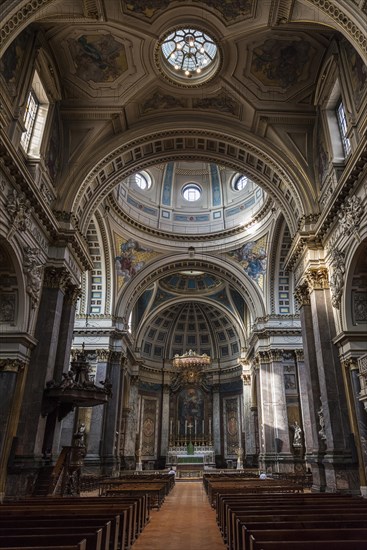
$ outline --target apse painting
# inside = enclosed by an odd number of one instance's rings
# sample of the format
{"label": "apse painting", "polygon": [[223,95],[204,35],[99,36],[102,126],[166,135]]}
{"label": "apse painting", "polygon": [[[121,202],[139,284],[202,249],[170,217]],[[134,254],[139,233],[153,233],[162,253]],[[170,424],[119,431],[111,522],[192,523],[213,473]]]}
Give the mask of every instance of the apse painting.
{"label": "apse painting", "polygon": [[266,252],[267,238],[263,237],[257,241],[251,241],[245,244],[240,248],[229,253],[229,256],[238,261],[242,266],[246,274],[257,283],[262,290],[264,289],[264,277],[266,273],[267,263],[267,254]]}
{"label": "apse painting", "polygon": [[204,400],[202,391],[197,388],[190,387],[181,391],[178,398],[178,431],[181,436],[192,435],[192,436],[201,435],[204,433]]}
{"label": "apse painting", "polygon": [[71,55],[77,72],[77,76],[83,80],[99,83],[112,82],[122,75],[128,68],[125,49],[123,45],[110,34],[92,34],[90,35],[81,35],[79,38],[68,41]]}
{"label": "apse painting", "polygon": [[121,237],[115,234],[115,238],[116,252],[115,261],[118,284],[118,290],[120,290],[124,284],[128,282],[143,268],[146,263],[157,255],[157,253],[147,248],[140,246],[138,242],[132,239],[125,240]]}
{"label": "apse painting", "polygon": [[268,39],[262,44],[254,48],[252,57],[251,68],[251,72],[264,86],[283,88],[285,89],[306,80],[309,76],[312,62],[315,54],[315,50],[308,41],[302,40],[286,40]]}

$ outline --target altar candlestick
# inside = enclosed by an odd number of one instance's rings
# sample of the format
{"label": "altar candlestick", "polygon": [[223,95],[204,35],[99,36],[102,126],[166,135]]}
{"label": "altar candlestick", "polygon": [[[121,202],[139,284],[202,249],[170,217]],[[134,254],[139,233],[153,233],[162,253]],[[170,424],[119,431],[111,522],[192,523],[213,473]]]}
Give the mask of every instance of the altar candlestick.
{"label": "altar candlestick", "polygon": [[204,435],[204,418],[202,421],[202,435]]}
{"label": "altar candlestick", "polygon": [[211,417],[209,417],[209,435],[211,435]]}
{"label": "altar candlestick", "polygon": [[185,438],[187,435],[187,420],[185,420]]}
{"label": "altar candlestick", "polygon": [[197,426],[197,421],[198,420],[194,419],[194,435],[196,438]]}
{"label": "altar candlestick", "polygon": [[170,435],[172,435],[172,427],[173,421],[171,418],[170,423]]}
{"label": "altar candlestick", "polygon": [[177,434],[179,437],[180,433],[180,420],[178,420]]}

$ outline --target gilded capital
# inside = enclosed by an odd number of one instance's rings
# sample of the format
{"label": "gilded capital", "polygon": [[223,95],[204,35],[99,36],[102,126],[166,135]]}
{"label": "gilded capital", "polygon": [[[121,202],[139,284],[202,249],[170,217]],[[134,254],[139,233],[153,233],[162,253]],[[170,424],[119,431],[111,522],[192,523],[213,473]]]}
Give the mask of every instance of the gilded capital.
{"label": "gilded capital", "polygon": [[0,372],[8,372],[17,373],[23,371],[26,365],[26,363],[25,362],[18,359],[14,359],[4,358],[5,359],[0,359]]}
{"label": "gilded capital", "polygon": [[329,288],[328,271],[324,266],[319,268],[312,268],[307,270],[306,275],[306,279],[310,290],[323,290]]}
{"label": "gilded capital", "polygon": [[243,385],[251,385],[251,374],[242,374],[242,377]]}

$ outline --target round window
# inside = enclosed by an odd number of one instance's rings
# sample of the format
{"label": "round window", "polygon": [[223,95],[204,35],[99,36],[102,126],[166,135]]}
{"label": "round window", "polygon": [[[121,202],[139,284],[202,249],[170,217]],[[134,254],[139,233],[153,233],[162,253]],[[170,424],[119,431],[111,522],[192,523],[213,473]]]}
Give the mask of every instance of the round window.
{"label": "round window", "polygon": [[233,182],[233,189],[237,191],[242,191],[246,187],[249,182],[249,180],[246,176],[242,175],[240,176],[236,176]]}
{"label": "round window", "polygon": [[205,81],[214,76],[219,68],[220,62],[220,58],[218,48],[214,39],[209,35],[201,30],[190,27],[182,27],[174,30],[164,35],[158,43],[156,53],[156,62],[160,68],[162,68],[167,76],[174,81],[184,83],[188,85],[196,85]]}
{"label": "round window", "polygon": [[202,192],[201,188],[198,184],[192,183],[188,183],[190,184],[187,184],[183,187],[182,192],[184,199],[190,202],[192,202],[197,201],[200,197]]}
{"label": "round window", "polygon": [[146,173],[139,172],[139,173],[134,174],[133,179],[135,184],[142,190],[146,190],[150,188],[151,186],[151,180],[150,176]]}

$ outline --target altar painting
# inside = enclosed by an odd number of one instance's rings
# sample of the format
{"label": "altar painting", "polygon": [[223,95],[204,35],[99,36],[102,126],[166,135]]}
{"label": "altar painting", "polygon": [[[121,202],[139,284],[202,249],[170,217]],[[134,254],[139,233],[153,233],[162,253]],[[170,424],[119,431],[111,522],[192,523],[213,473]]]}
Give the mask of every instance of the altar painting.
{"label": "altar painting", "polygon": [[193,437],[204,434],[204,399],[203,392],[197,388],[186,388],[181,391],[178,397],[178,421],[179,435],[182,436],[192,435]]}

